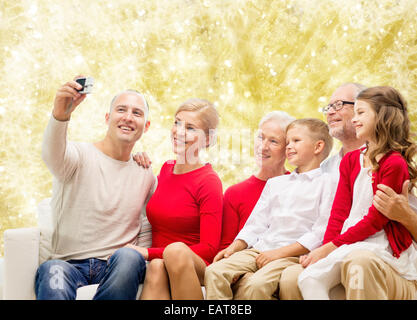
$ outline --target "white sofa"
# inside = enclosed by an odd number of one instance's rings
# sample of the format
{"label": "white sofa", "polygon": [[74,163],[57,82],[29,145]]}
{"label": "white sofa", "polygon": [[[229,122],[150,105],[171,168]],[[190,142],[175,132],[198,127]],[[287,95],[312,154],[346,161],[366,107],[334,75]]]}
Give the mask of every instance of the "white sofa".
{"label": "white sofa", "polygon": [[3,281],[4,283],[3,276],[4,272],[3,271],[4,258],[0,258],[0,300],[3,300]]}
{"label": "white sofa", "polygon": [[[31,228],[10,229],[5,231],[4,235],[5,249],[3,265],[3,300],[30,300],[36,298],[34,289],[35,277],[37,269],[41,262],[39,257],[40,247],[41,229],[37,227]],[[76,300],[91,300],[96,292],[98,284],[81,287],[77,290]],[[138,298],[142,289],[141,284],[138,291]]]}
{"label": "white sofa", "polygon": [[[0,263],[0,290],[3,285],[2,295],[2,299],[7,300],[30,300],[36,298],[34,288],[36,271],[39,265],[48,259],[50,252],[50,242],[52,230],[51,211],[49,204],[51,198],[47,198],[38,205],[38,227],[13,229],[9,229],[4,232],[4,258]],[[139,245],[146,247],[151,246],[151,226],[143,214],[142,221],[142,227],[138,241]],[[79,300],[88,300],[92,299],[97,289],[98,285],[88,285],[78,289],[76,299]],[[138,298],[142,289],[141,284],[138,291]]]}

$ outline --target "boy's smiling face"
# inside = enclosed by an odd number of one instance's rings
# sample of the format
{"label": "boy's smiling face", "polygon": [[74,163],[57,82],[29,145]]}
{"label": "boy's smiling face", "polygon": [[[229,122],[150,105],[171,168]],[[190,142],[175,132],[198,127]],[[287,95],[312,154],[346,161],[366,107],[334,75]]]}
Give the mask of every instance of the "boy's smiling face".
{"label": "boy's smiling face", "polygon": [[308,164],[314,158],[315,154],[315,141],[311,138],[312,134],[306,126],[302,125],[295,125],[287,131],[286,142],[287,142],[286,151],[286,156],[290,164],[297,167],[302,167]]}

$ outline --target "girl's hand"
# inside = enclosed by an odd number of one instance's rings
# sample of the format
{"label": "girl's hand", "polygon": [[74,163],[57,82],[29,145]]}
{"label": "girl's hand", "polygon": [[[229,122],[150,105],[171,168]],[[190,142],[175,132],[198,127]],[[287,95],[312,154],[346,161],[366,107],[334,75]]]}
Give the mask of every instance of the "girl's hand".
{"label": "girl's hand", "polygon": [[139,165],[145,168],[149,168],[152,162],[149,157],[146,153],[147,152],[137,152],[133,157],[133,158],[137,163]]}
{"label": "girl's hand", "polygon": [[309,254],[304,254],[306,255],[301,255],[299,258],[299,263],[304,267],[305,260],[307,259],[308,255]]}
{"label": "girl's hand", "polygon": [[307,255],[300,256],[299,263],[305,268],[328,256],[329,254],[337,248],[332,242],[330,242],[326,244],[321,246],[322,247],[317,248],[312,251]]}

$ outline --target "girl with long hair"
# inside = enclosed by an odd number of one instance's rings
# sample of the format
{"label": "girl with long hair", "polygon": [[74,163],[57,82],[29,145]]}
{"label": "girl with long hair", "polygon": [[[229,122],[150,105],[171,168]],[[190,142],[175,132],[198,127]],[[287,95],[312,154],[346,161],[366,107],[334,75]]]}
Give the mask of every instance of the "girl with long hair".
{"label": "girl with long hair", "polygon": [[[410,179],[410,189],[415,187],[417,179],[417,168],[413,159],[417,152],[417,146],[410,138],[410,121],[408,117],[407,103],[400,93],[392,87],[382,86],[365,89],[358,95],[354,107],[355,116],[352,120],[356,130],[357,137],[366,140],[366,147],[346,154],[340,165],[340,178],[322,246],[301,257],[299,262],[306,268],[300,275],[298,281],[299,287],[304,299],[328,299],[330,289],[341,282],[341,267],[343,259],[356,250],[367,250],[376,255],[389,265],[406,280],[417,281],[417,252],[409,232],[403,225],[387,218],[378,211],[371,202],[379,184],[384,184],[401,194],[403,182]],[[359,276],[357,285],[360,286],[360,270],[357,271]]]}

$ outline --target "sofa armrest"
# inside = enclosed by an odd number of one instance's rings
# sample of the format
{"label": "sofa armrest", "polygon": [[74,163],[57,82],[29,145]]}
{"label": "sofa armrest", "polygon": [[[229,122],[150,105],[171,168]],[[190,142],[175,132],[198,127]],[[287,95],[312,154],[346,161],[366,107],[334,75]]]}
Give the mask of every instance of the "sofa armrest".
{"label": "sofa armrest", "polygon": [[40,229],[36,227],[32,228],[7,229],[4,233],[4,292],[3,299],[8,300],[22,300],[35,299],[35,294],[34,287],[36,272],[39,265],[39,253]]}
{"label": "sofa armrest", "polygon": [[3,287],[4,277],[3,266],[4,262],[4,258],[0,258],[0,300],[3,300]]}

